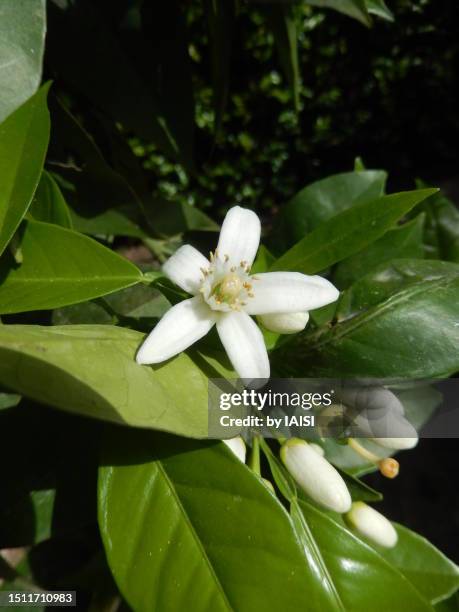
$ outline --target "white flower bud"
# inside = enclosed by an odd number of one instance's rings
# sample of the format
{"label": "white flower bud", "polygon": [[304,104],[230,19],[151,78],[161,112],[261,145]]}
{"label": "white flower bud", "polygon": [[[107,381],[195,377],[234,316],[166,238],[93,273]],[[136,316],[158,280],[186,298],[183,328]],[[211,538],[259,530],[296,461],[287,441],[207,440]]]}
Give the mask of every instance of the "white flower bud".
{"label": "white flower bud", "polygon": [[396,545],[398,538],[397,532],[389,520],[384,516],[373,508],[363,502],[359,501],[353,503],[351,509],[344,517],[347,523],[363,536],[371,540],[378,545],[385,547],[390,548]]}
{"label": "white flower bud", "polygon": [[244,441],[241,436],[236,436],[236,437],[229,439],[222,440],[231,450],[242,463],[245,463],[246,457],[246,446]]}
{"label": "white flower bud", "polygon": [[417,445],[418,441],[417,437],[403,437],[399,438],[371,438],[372,441],[385,448],[397,450],[404,450],[413,448]]}
{"label": "white flower bud", "polygon": [[323,457],[325,456],[325,452],[323,448],[323,447],[318,444],[314,443],[309,443],[310,448],[316,452],[321,456]]}
{"label": "white flower bud", "polygon": [[293,334],[302,331],[306,326],[309,319],[309,312],[296,312],[298,313],[274,314],[259,315],[258,319],[267,330],[281,334]]}
{"label": "white flower bud", "polygon": [[281,447],[281,458],[284,464],[299,486],[315,501],[328,509],[341,513],[347,512],[351,506],[351,497],[344,481],[335,468],[323,457],[307,443],[303,440],[292,438]]}

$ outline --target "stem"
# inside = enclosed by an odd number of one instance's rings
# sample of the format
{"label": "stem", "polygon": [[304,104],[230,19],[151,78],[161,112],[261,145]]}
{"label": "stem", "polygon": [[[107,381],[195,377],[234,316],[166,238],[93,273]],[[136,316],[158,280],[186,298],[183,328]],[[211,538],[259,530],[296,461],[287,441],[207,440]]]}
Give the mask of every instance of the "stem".
{"label": "stem", "polygon": [[260,444],[259,437],[256,433],[252,440],[252,448],[249,461],[249,466],[257,475],[261,476],[260,459]]}
{"label": "stem", "polygon": [[366,459],[372,463],[377,464],[381,461],[381,457],[379,457],[373,453],[362,446],[357,440],[353,438],[349,438],[348,441],[349,446],[363,458]]}

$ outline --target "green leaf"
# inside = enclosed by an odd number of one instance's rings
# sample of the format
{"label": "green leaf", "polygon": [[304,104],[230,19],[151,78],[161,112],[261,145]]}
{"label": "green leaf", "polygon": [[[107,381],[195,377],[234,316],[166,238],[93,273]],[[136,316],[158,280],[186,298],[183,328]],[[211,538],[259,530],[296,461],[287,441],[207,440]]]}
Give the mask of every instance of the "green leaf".
{"label": "green leaf", "polygon": [[390,260],[405,258],[422,259],[424,254],[423,240],[424,222],[425,216],[421,214],[410,222],[389,231],[365,249],[338,264],[333,276],[333,282],[341,289],[347,287],[373,269]]}
{"label": "green leaf", "polygon": [[433,193],[433,190],[426,189],[383,196],[375,200],[358,205],[344,211],[321,224],[277,260],[273,266],[273,270],[294,270],[305,273],[312,274],[325,269],[329,266],[359,251],[379,238],[412,208]]}
{"label": "green leaf", "polygon": [[398,543],[393,549],[378,548],[381,554],[391,565],[399,570],[417,589],[425,598],[434,603],[446,598],[453,594],[459,587],[459,568],[425,538],[401,525],[395,524],[398,535]]}
{"label": "green leaf", "polygon": [[371,25],[371,18],[370,18],[365,0],[306,0],[306,3],[318,7],[331,8],[357,20],[367,26]]}
{"label": "green leaf", "polygon": [[67,228],[72,229],[72,224],[69,209],[66,203],[58,185],[50,173],[43,171],[33,200],[29,210],[30,215],[34,220],[52,223]]}
{"label": "green leaf", "polygon": [[318,550],[339,592],[347,610],[359,611],[374,610],[401,612],[405,610],[428,611],[432,612],[432,607],[397,567],[388,562],[381,554],[329,515],[306,502],[300,500],[300,505]]}
{"label": "green leaf", "polygon": [[16,406],[20,401],[21,400],[21,396],[17,394],[14,394],[4,393],[0,391],[0,410]]}
{"label": "green leaf", "polygon": [[208,429],[208,376],[219,377],[218,362],[193,353],[193,361],[185,352],[161,365],[140,367],[135,361],[135,355],[145,336],[141,333],[124,328],[106,325],[56,326],[50,327],[11,325],[1,325],[0,330],[0,383],[40,402],[68,411],[121,424],[162,430],[197,438],[206,438]]}
{"label": "green leaf", "polygon": [[328,598],[323,594],[323,588],[307,565],[306,558],[287,514],[281,505],[255,474],[235,458],[223,444],[198,443],[186,440],[132,431],[112,430],[102,455],[99,485],[99,522],[109,564],[121,591],[131,607],[139,612],[158,609],[186,610],[193,601],[193,612],[236,610],[240,612],[311,609],[327,609]]}
{"label": "green leaf", "polygon": [[151,226],[156,234],[160,236],[172,236],[183,233],[189,230],[201,230],[212,231],[219,230],[219,226],[207,215],[199,209],[186,203],[163,200],[157,200],[155,203],[155,209],[152,215],[148,210],[147,213]]}
{"label": "green leaf", "polygon": [[[320,331],[313,335],[301,334],[288,345],[289,356],[295,354],[295,364],[301,364],[301,374],[347,377],[361,376],[423,379],[447,376],[459,370],[459,357],[457,349],[459,338],[458,314],[459,292],[459,266],[451,263],[423,260],[396,260],[388,266],[384,266],[355,284],[343,297],[343,305],[338,308],[338,319],[342,321],[326,331]],[[274,352],[277,368],[287,367],[288,356],[279,349]]]}
{"label": "green leaf", "polygon": [[282,208],[279,223],[289,246],[297,242],[323,222],[355,205],[373,200],[383,195],[387,176],[386,172],[379,170],[364,170],[337,174],[312,183],[301,190]]}
{"label": "green leaf", "polygon": [[[114,170],[105,160],[99,148],[91,136],[78,121],[58,99],[52,97],[50,105],[52,117],[53,135],[50,147],[53,158],[59,160],[59,175],[54,176],[63,190],[71,214],[73,226],[77,231],[94,235],[122,235],[143,238],[147,235],[142,227],[147,224],[143,214],[143,205],[137,194],[123,176]],[[79,165],[69,164],[69,157],[73,161],[78,159]]]}
{"label": "green leaf", "polygon": [[135,327],[144,331],[149,331],[162,315],[169,309],[171,305],[164,295],[153,287],[142,284],[137,284],[100,298],[96,301],[73,305],[54,310],[52,320],[54,325],[91,323],[102,324],[116,324],[121,323],[127,327]]}
{"label": "green leaf", "polygon": [[339,321],[343,321],[363,312],[388,300],[394,295],[420,283],[425,283],[428,287],[430,282],[438,281],[445,277],[455,277],[459,270],[459,265],[431,260],[406,260],[402,259],[380,265],[367,275],[356,281],[347,291],[343,292],[337,306],[336,316]]}
{"label": "green leaf", "polygon": [[337,469],[345,482],[350,493],[353,501],[379,501],[383,499],[382,494],[360,480],[355,476],[337,467]]}
{"label": "green leaf", "polygon": [[273,4],[272,6],[268,6],[266,14],[268,19],[268,23],[273,33],[281,65],[291,89],[294,106],[297,113],[300,109],[300,88],[301,84],[298,60],[298,52],[297,43],[298,35],[293,6],[289,4]]}
{"label": "green leaf", "polygon": [[10,254],[6,253],[0,262],[0,277],[3,281],[0,287],[0,313],[4,314],[42,309],[49,309],[80,302],[107,294],[124,287],[132,285],[142,280],[142,274],[139,269],[127,260],[93,240],[81,234],[55,225],[29,220],[24,222],[20,245],[23,256],[23,264],[16,266]]}
{"label": "green leaf", "polygon": [[46,101],[48,86],[44,87],[4,121],[0,126],[0,256],[12,237],[31,202],[40,177],[48,144],[50,124]]}
{"label": "green leaf", "polygon": [[229,80],[231,49],[231,44],[233,25],[235,18],[235,0],[221,0],[218,2],[211,0],[205,0],[204,5],[208,23],[209,31],[209,39],[211,51],[210,56],[212,64],[213,95],[214,99],[215,119],[214,123],[216,136],[220,134],[222,126],[223,118],[227,103],[229,91]]}
{"label": "green leaf", "polygon": [[424,238],[426,245],[426,256],[459,263],[459,211],[455,205],[441,193],[437,193],[430,197],[415,209],[424,211],[426,215],[425,234]]}
{"label": "green leaf", "polygon": [[2,85],[0,92],[0,123],[9,115],[35,93],[41,83],[42,65],[46,26],[46,15],[45,0],[2,0],[0,12],[0,81]]}
{"label": "green leaf", "polygon": [[369,13],[386,20],[387,21],[393,22],[394,18],[393,14],[387,6],[384,0],[365,0],[365,2],[368,12]]}

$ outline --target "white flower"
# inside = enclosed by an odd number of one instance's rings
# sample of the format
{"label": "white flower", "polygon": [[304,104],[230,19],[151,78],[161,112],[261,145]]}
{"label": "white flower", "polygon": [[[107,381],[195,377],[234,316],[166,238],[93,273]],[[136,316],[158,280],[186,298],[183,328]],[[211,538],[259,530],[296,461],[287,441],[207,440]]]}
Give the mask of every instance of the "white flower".
{"label": "white flower", "polygon": [[343,479],[335,468],[316,450],[303,440],[292,438],[283,444],[281,451],[281,458],[284,464],[297,483],[314,501],[328,509],[341,513],[347,512],[351,507],[352,500],[346,485]]}
{"label": "white flower", "polygon": [[262,333],[250,315],[262,315],[302,313],[328,304],[338,299],[339,291],[328,281],[318,276],[309,276],[295,272],[274,272],[251,275],[250,270],[259,246],[261,228],[259,219],[254,212],[236,206],[229,210],[223,223],[217,248],[209,260],[191,246],[185,244],[164,264],[163,271],[169,279],[194,296],[172,307],[163,317],[144,342],[137,354],[136,359],[139,364],[161,363],[184,350],[208,333],[215,323],[222,343],[234,368],[240,377],[250,379],[269,378],[270,370],[268,357]]}
{"label": "white flower", "polygon": [[381,546],[391,548],[397,543],[398,536],[396,530],[387,518],[373,508],[360,501],[352,503],[352,508],[344,517],[347,523],[358,531],[360,534]]}
{"label": "white flower", "polygon": [[222,440],[239,460],[243,463],[245,463],[246,457],[246,446],[244,441],[241,436],[236,436],[236,437],[229,439]]}

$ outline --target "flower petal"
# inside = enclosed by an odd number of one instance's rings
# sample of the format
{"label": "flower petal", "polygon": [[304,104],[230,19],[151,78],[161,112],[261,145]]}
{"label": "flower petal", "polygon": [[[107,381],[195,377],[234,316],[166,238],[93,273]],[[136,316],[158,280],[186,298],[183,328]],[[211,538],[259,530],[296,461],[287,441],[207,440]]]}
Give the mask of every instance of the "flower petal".
{"label": "flower petal", "polygon": [[210,266],[210,262],[196,249],[189,245],[183,245],[166,261],[162,268],[164,273],[170,280],[189,293],[194,294],[198,294],[203,278],[203,274],[200,268],[206,269]]}
{"label": "flower petal", "polygon": [[242,261],[246,262],[250,266],[255,258],[259,246],[261,230],[261,226],[259,218],[253,211],[236,206],[229,210],[223,222],[218,243],[217,250],[220,258],[228,255],[230,262],[238,266]]}
{"label": "flower petal", "polygon": [[327,280],[319,276],[310,276],[295,272],[273,272],[257,274],[253,277],[253,290],[254,297],[248,299],[245,311],[250,314],[260,314],[291,313],[312,310],[326,305],[335,301],[339,296],[339,291]]}
{"label": "flower petal", "polygon": [[265,379],[269,378],[270,368],[267,352],[262,333],[254,321],[244,312],[233,312],[222,314],[217,323],[217,330],[223,345],[233,366],[240,378],[249,379]]}
{"label": "flower petal", "polygon": [[292,334],[297,333],[305,329],[306,326],[309,319],[309,312],[298,312],[296,313],[281,313],[260,315],[259,320],[265,328],[276,333],[283,334]]}
{"label": "flower petal", "polygon": [[148,364],[159,363],[170,358],[184,350],[201,338],[211,329],[215,322],[215,316],[199,295],[181,302],[169,309],[146,339],[137,354],[136,361],[140,364]]}
{"label": "flower petal", "polygon": [[243,464],[246,460],[246,446],[244,441],[241,436],[237,436],[229,439],[224,439],[223,441],[226,445]]}

